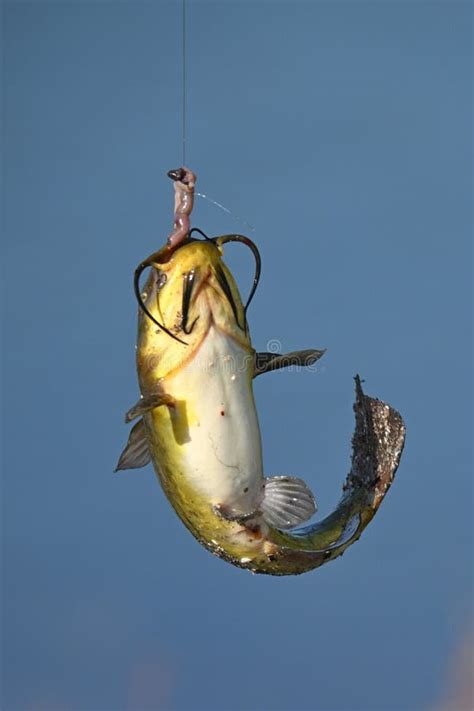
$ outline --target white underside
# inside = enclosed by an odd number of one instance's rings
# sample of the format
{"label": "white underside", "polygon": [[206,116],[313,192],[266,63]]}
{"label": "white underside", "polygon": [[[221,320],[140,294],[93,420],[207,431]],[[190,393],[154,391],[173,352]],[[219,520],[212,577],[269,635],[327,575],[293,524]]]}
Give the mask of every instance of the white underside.
{"label": "white underside", "polygon": [[252,391],[253,357],[215,326],[211,325],[210,329],[195,358],[176,375],[166,381],[166,390],[179,401],[186,401],[189,412],[189,425],[187,441],[181,444],[183,470],[191,485],[213,503],[231,507],[238,513],[248,513],[257,507],[261,499],[263,479],[260,431]]}

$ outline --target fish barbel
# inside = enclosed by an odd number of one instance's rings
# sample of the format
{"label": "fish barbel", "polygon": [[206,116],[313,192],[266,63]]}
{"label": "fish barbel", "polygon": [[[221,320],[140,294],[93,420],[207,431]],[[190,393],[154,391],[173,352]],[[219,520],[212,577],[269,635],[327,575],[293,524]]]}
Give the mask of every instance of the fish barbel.
{"label": "fish barbel", "polygon": [[[194,240],[189,218],[192,209],[195,175],[185,167],[167,174],[175,181],[175,225],[166,245],[139,265],[135,280],[135,291],[140,304],[136,361],[141,398],[126,414],[127,423],[136,420],[116,469],[144,467],[150,460],[172,507],[197,540],[213,553],[238,566],[260,573],[283,575],[302,573],[340,555],[358,538],[375,513],[394,476],[403,446],[405,430],[401,416],[386,404],[363,395],[360,379],[356,378],[356,424],[352,470],[346,482],[342,499],[334,512],[319,523],[297,529],[317,511],[314,495],[300,478],[284,475],[264,478],[261,439],[253,392],[253,378],[288,365],[311,366],[325,353],[322,349],[309,349],[286,354],[256,353],[252,346],[245,312],[257,285],[261,262],[256,246],[243,235],[226,235],[212,239]],[[225,243],[239,241],[251,248],[257,261],[256,276],[249,300],[244,307],[236,284],[222,257]],[[146,267],[152,268],[142,291],[139,286],[139,276]]]}

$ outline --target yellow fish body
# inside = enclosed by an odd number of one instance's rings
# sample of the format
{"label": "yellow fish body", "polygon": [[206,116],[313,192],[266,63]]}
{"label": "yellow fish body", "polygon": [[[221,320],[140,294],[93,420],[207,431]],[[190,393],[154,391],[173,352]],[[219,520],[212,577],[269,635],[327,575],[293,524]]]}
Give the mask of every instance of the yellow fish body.
{"label": "yellow fish body", "polygon": [[[203,241],[187,239],[167,260],[154,266],[141,297],[148,313],[140,312],[136,359],[141,398],[127,415],[127,422],[139,417],[116,469],[137,468],[151,461],[171,505],[194,536],[212,552],[234,564],[261,573],[284,575],[304,572],[340,555],[355,540],[373,517],[392,480],[403,447],[404,427],[400,415],[383,403],[365,396],[357,378],[355,450],[352,471],[346,482],[344,495],[335,512],[321,522],[288,533],[315,513],[315,500],[305,483],[294,477],[263,477],[261,440],[252,386],[254,376],[291,364],[313,364],[325,351],[308,350],[284,355],[256,354],[251,344],[245,312],[236,283],[222,259],[222,239]],[[390,456],[380,457],[383,449]],[[155,323],[166,324],[165,330]]]}

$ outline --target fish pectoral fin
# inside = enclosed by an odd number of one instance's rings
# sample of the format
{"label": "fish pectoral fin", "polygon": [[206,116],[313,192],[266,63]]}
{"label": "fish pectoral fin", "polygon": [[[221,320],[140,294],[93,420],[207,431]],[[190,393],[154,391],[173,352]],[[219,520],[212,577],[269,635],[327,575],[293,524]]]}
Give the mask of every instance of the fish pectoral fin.
{"label": "fish pectoral fin", "polygon": [[264,488],[264,495],[260,507],[264,520],[271,526],[281,529],[290,529],[306,521],[316,512],[317,508],[314,496],[304,481],[296,477],[284,476],[276,476],[265,479]]}
{"label": "fish pectoral fin", "polygon": [[145,425],[141,418],[133,427],[130,433],[126,447],[121,454],[115,471],[145,467],[150,461],[151,457],[147,439]]}
{"label": "fish pectoral fin", "polygon": [[312,365],[324,355],[326,349],[319,350],[315,349],[305,349],[307,350],[296,351],[283,354],[267,352],[255,352],[254,377],[261,374],[286,367],[294,366],[307,367]]}
{"label": "fish pectoral fin", "polygon": [[130,422],[148,412],[160,406],[165,405],[172,407],[175,405],[175,399],[170,395],[161,390],[141,397],[135,405],[126,412],[125,419],[126,423]]}

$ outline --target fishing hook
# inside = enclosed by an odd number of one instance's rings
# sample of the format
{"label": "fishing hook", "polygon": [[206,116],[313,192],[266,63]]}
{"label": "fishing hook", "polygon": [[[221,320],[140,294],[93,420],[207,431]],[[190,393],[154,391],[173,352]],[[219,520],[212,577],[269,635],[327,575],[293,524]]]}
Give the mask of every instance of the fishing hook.
{"label": "fishing hook", "polygon": [[259,251],[254,242],[244,235],[236,234],[228,234],[213,239],[212,241],[219,247],[224,244],[230,242],[240,242],[250,248],[254,256],[256,266],[254,278],[252,287],[244,309],[244,316],[246,317],[247,310],[253,298],[259,282],[261,271],[261,259]]}
{"label": "fishing hook", "polygon": [[[161,262],[166,262],[169,257],[168,250],[165,248],[151,255],[145,260],[139,264],[134,273],[134,291],[137,302],[140,308],[148,317],[153,322],[165,333],[178,342],[187,346],[188,344],[173,333],[157,320],[151,313],[142,298],[140,290],[140,277],[144,270],[149,267],[153,267]],[[236,234],[229,234],[214,238],[209,238],[203,231],[198,228],[192,228],[188,233],[187,237],[189,238],[193,232],[197,232],[207,240],[212,242],[218,247],[229,242],[238,242],[242,243],[251,249],[255,259],[256,268],[251,290],[244,308],[244,315],[246,319],[247,310],[253,298],[259,282],[261,271],[261,259],[259,251],[254,242],[244,235]]]}
{"label": "fishing hook", "polygon": [[140,276],[145,269],[149,267],[154,267],[155,259],[153,258],[160,253],[155,253],[147,259],[139,264],[134,273],[134,292],[139,306],[148,317],[152,321],[169,336],[180,343],[187,346],[188,344],[179,338],[158,321],[150,312],[142,298],[140,290]]}
{"label": "fishing hook", "polygon": [[198,232],[201,236],[205,238],[206,241],[214,241],[214,239],[210,238],[199,228],[194,227],[188,232],[187,237],[188,238],[190,238],[193,232]]}

